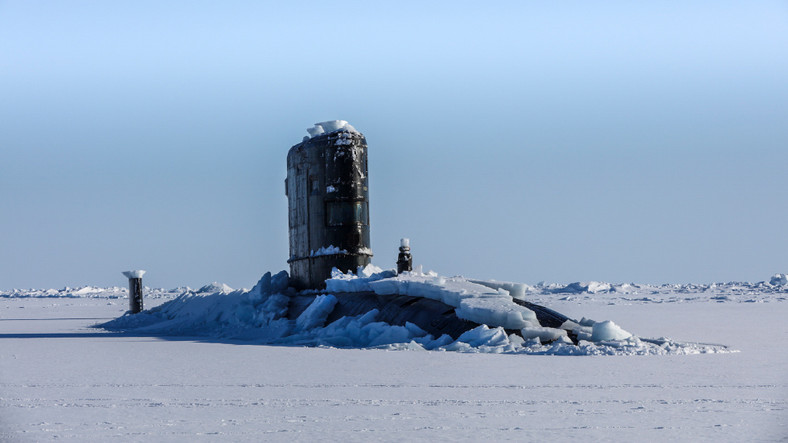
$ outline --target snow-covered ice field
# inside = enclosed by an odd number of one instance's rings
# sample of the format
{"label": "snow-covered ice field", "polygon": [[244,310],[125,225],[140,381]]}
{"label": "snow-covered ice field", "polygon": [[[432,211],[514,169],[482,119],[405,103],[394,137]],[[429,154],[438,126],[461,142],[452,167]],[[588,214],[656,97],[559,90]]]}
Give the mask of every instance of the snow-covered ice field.
{"label": "snow-covered ice field", "polygon": [[[787,441],[788,347],[788,290],[785,285],[743,284],[643,287],[575,284],[570,286],[544,285],[528,288],[525,298],[575,318],[609,319],[640,337],[669,337],[677,341],[721,344],[736,352],[683,355],[639,355],[576,356],[470,353],[415,350],[353,349],[262,345],[225,337],[177,337],[90,328],[122,315],[128,306],[125,288],[85,288],[55,291],[0,291],[0,438],[4,441],[268,441],[471,440],[566,441]],[[146,289],[145,308],[151,308],[176,298],[184,288],[168,291]]]}

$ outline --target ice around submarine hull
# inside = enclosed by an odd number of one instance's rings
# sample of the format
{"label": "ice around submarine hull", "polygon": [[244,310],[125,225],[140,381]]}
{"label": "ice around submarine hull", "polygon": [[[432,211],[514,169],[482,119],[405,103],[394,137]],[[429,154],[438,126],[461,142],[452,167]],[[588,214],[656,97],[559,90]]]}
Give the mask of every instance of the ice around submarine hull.
{"label": "ice around submarine hull", "polygon": [[[369,290],[361,292],[334,293],[336,304],[325,320],[327,325],[343,317],[350,317],[362,315],[374,310],[379,311],[375,319],[395,326],[404,326],[408,323],[414,324],[436,338],[446,334],[456,340],[464,333],[480,326],[479,323],[457,317],[456,308],[439,301],[422,297],[403,295],[381,295]],[[531,309],[542,327],[551,328],[558,328],[571,319],[557,312],[542,306],[516,299],[517,304]],[[288,308],[288,318],[295,320],[316,300],[317,294],[301,293],[290,297]],[[522,335],[521,330],[507,328],[507,332]],[[576,336],[568,330],[568,337],[576,342]],[[541,340],[545,342],[552,340]]]}
{"label": "ice around submarine hull", "polygon": [[400,349],[540,355],[653,355],[734,352],[723,345],[677,342],[670,339],[642,339],[626,331],[611,321],[599,322],[585,318],[576,321],[550,309],[523,300],[532,291],[515,283],[491,281],[479,283],[460,277],[445,277],[417,270],[400,274],[368,266],[354,274],[335,273],[326,283],[326,290],[299,291],[291,287],[288,272],[266,273],[252,290],[239,290],[213,285],[205,291],[187,290],[172,300],[137,314],[128,314],[94,327],[133,334],[171,336],[208,337],[221,340],[241,340],[270,345]]}

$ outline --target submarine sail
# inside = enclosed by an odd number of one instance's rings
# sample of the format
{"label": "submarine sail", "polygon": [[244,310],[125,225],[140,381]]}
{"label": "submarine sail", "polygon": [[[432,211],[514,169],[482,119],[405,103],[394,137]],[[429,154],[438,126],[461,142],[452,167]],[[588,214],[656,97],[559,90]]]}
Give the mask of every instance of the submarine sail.
{"label": "submarine sail", "polygon": [[285,183],[285,192],[288,199],[289,247],[290,255],[289,259],[291,284],[298,289],[323,289],[325,280],[331,277],[331,270],[335,267],[343,272],[356,271],[359,266],[365,266],[371,262],[367,157],[367,146],[365,137],[345,121],[338,120],[319,123],[308,130],[310,136],[291,148],[287,156],[287,177]]}

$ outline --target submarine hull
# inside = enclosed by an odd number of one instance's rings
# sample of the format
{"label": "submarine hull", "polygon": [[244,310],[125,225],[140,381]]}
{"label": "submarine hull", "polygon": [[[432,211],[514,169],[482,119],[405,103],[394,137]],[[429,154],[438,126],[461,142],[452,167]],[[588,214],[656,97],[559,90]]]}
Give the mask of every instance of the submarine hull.
{"label": "submarine hull", "polygon": [[[416,325],[436,338],[446,334],[456,340],[464,333],[479,326],[479,323],[459,318],[456,314],[455,308],[440,301],[425,298],[402,295],[382,295],[370,291],[346,293],[332,293],[338,301],[326,320],[326,325],[343,317],[360,316],[375,309],[379,311],[375,321],[381,321],[392,325],[403,326],[408,322]],[[519,300],[512,299],[517,303],[530,309],[534,312],[541,326],[558,328],[570,318],[543,306]],[[299,294],[290,297],[290,303],[288,307],[288,318],[295,319],[313,302],[317,294]],[[507,330],[507,333],[521,335],[520,330]]]}

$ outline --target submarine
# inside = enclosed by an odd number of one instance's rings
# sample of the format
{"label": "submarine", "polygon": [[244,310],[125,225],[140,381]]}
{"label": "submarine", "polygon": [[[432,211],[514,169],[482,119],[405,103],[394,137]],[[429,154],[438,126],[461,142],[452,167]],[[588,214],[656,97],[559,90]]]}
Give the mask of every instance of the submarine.
{"label": "submarine", "polygon": [[[289,262],[289,295],[287,318],[296,319],[310,306],[317,296],[327,292],[326,281],[332,277],[332,272],[354,273],[370,264],[373,256],[370,241],[370,217],[367,142],[364,136],[344,119],[315,123],[301,142],[291,147],[287,155],[287,175],[285,181],[285,192],[288,202]],[[435,299],[399,294],[381,294],[374,291],[341,292],[330,291],[338,300],[326,320],[327,324],[344,317],[363,315],[373,310],[378,310],[376,320],[400,326],[412,323],[437,338],[445,334],[455,339],[481,324],[459,316],[455,307]],[[553,310],[512,296],[513,302],[532,311],[541,327],[559,329],[568,322],[578,322]],[[409,240],[402,239],[399,249],[396,272],[390,271],[392,276],[413,271]],[[578,344],[577,335],[569,329],[564,329],[572,342]],[[523,335],[519,329],[505,329],[508,334]]]}

